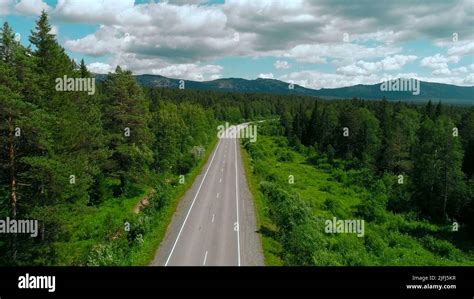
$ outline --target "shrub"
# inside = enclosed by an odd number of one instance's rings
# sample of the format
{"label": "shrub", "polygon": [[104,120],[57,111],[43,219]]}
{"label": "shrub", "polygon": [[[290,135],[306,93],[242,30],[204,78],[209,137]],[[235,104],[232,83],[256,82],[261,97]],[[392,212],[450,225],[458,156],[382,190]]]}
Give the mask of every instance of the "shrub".
{"label": "shrub", "polygon": [[424,247],[428,250],[434,253],[443,257],[450,258],[454,258],[460,254],[459,250],[455,247],[449,242],[445,240],[440,240],[428,235],[428,236],[423,237],[421,240]]}
{"label": "shrub", "polygon": [[293,162],[295,158],[293,153],[289,151],[284,151],[280,153],[279,154],[277,157],[277,161],[282,162]]}
{"label": "shrub", "polygon": [[114,266],[121,265],[121,261],[124,259],[123,252],[118,248],[121,248],[113,243],[109,244],[99,244],[93,247],[88,257],[87,266]]}

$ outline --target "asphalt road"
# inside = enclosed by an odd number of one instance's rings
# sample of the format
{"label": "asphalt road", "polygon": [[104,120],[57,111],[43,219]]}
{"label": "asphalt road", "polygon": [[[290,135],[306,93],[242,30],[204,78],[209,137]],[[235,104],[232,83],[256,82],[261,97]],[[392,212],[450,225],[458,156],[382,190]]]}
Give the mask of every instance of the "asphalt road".
{"label": "asphalt road", "polygon": [[260,238],[257,232],[254,208],[251,194],[248,188],[240,153],[239,140],[235,138],[220,138],[215,148],[202,172],[182,199],[174,216],[167,230],[165,237],[158,250],[152,265],[177,266],[250,266],[263,265],[263,257]]}

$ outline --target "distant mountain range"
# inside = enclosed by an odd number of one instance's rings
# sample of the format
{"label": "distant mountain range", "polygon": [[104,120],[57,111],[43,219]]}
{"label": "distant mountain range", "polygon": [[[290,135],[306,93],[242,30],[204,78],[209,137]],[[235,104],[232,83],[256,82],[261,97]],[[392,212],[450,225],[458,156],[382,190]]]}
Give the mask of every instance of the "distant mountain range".
{"label": "distant mountain range", "polygon": [[[320,97],[321,98],[344,98],[380,99],[385,98],[390,101],[425,102],[429,100],[436,101],[441,101],[448,104],[467,105],[474,105],[474,86],[466,87],[453,85],[420,81],[419,90],[419,95],[414,95],[412,91],[382,91],[380,83],[372,85],[364,85],[360,84],[352,86],[337,88],[324,88],[317,90],[303,87],[294,83],[291,89],[289,83],[273,79],[260,79],[249,80],[238,78],[227,78],[209,81],[196,81],[184,80],[184,85],[186,89],[219,91],[228,92],[284,94],[289,94]],[[175,79],[169,78],[159,75],[135,75],[137,82],[146,87],[155,87],[178,88],[180,84],[180,79]],[[100,81],[105,80],[105,75],[97,75],[96,78]]]}

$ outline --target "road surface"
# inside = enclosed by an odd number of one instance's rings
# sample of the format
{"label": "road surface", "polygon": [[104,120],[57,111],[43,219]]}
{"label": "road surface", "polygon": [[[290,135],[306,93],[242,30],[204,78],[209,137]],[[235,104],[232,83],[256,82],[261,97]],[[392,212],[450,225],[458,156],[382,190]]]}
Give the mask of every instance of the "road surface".
{"label": "road surface", "polygon": [[[220,138],[212,154],[204,167],[202,172],[182,199],[174,216],[152,264],[156,266],[162,265],[167,266],[254,266],[263,265],[263,257],[260,238],[257,231],[253,202],[247,183],[240,153],[239,140],[235,138]],[[247,124],[243,124],[238,127],[242,128]]]}

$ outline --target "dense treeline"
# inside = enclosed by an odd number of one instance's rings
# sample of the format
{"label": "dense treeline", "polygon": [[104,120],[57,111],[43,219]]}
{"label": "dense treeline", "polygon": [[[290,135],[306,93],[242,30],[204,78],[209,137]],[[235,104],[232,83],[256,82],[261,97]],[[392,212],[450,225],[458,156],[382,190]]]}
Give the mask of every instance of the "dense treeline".
{"label": "dense treeline", "polygon": [[[425,265],[470,265],[474,264],[472,227],[468,217],[473,211],[461,211],[469,208],[473,197],[470,182],[461,182],[458,193],[448,193],[448,206],[454,207],[458,204],[464,204],[460,211],[447,209],[447,219],[438,215],[443,203],[434,201],[432,205],[426,204],[424,194],[414,194],[420,184],[409,173],[405,174],[403,183],[397,173],[386,171],[377,172],[376,161],[366,164],[356,157],[350,159],[339,156],[337,146],[330,154],[312,146],[304,146],[294,137],[287,138],[281,123],[276,121],[268,121],[260,124],[258,143],[244,142],[244,146],[249,155],[249,159],[244,159],[249,180],[255,199],[266,263],[270,265]],[[352,233],[326,233],[326,221],[334,218],[342,220],[365,220],[365,232],[362,237]],[[344,102],[330,102],[317,105],[338,105]],[[414,169],[421,162],[416,159],[410,167]],[[428,210],[422,210],[423,204],[428,205]],[[296,103],[294,112],[301,108]],[[460,218],[453,218],[456,211]],[[452,225],[455,220],[460,225]]]}
{"label": "dense treeline", "polygon": [[[184,90],[142,89],[133,78],[131,72],[118,68],[97,86],[96,94],[90,95],[84,91],[65,92],[56,90],[57,78],[92,78],[83,61],[79,64],[69,58],[50,31],[47,14],[43,12],[29,38],[31,46],[25,47],[15,40],[13,31],[6,22],[1,30],[0,66],[0,219],[39,219],[39,235],[35,238],[20,234],[3,234],[0,239],[0,264],[85,264],[121,264],[119,260],[103,261],[110,248],[96,247],[94,243],[126,238],[115,233],[124,226],[121,218],[127,215],[113,209],[117,199],[124,202],[141,194],[154,196],[151,206],[159,211],[170,192],[166,189],[177,180],[169,178],[187,174],[203,158],[206,148],[216,139],[218,122],[225,121],[234,122],[274,114],[263,98],[243,100],[241,96],[202,93]],[[128,237],[135,231],[135,236],[143,237],[144,229],[132,229]],[[128,244],[121,244],[118,251],[124,251]],[[91,251],[96,255],[92,257],[82,254]]]}
{"label": "dense treeline", "polygon": [[300,104],[289,107],[281,115],[281,123],[285,134],[294,145],[302,144],[307,147],[313,147],[316,151],[326,154],[329,159],[342,158],[349,162],[348,167],[369,168],[374,175],[380,176],[390,173],[399,176],[400,190],[390,203],[392,209],[398,211],[416,211],[421,216],[440,223],[457,221],[472,226],[472,213],[474,205],[474,169],[472,164],[474,136],[473,132],[474,120],[474,108],[444,107],[440,102],[435,106],[430,102],[425,106],[420,106],[382,101],[373,102],[354,99],[350,101],[322,102],[317,101],[312,104]]}

